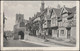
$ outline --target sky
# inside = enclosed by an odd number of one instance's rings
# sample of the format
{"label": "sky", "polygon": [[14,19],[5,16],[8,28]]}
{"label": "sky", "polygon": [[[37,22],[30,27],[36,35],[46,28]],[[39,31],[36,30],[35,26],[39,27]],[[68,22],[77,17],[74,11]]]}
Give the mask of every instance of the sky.
{"label": "sky", "polygon": [[[3,10],[7,19],[5,23],[5,29],[3,30],[11,30],[12,31],[15,24],[16,16],[16,14],[20,14],[18,13],[24,14],[24,19],[29,20],[29,17],[33,17],[35,13],[36,14],[38,12],[40,12],[40,8],[41,4],[42,1],[4,1],[3,4]],[[45,9],[46,7],[57,8],[58,4],[59,4],[62,8],[64,4],[65,6],[70,8],[76,6],[76,2],[74,1],[44,1],[45,5]]]}

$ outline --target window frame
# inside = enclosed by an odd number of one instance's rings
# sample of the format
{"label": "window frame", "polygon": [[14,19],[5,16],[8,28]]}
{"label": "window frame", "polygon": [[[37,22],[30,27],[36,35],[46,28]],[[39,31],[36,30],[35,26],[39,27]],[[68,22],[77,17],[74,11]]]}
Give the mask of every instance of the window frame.
{"label": "window frame", "polygon": [[64,30],[61,30],[61,34],[64,35]]}

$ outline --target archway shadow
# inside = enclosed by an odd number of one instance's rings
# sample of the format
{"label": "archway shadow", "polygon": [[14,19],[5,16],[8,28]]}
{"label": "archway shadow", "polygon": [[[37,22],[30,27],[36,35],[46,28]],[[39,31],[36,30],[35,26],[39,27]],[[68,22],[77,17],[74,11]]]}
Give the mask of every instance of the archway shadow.
{"label": "archway shadow", "polygon": [[24,39],[24,32],[23,31],[19,31],[18,34],[19,35],[21,36],[21,39]]}

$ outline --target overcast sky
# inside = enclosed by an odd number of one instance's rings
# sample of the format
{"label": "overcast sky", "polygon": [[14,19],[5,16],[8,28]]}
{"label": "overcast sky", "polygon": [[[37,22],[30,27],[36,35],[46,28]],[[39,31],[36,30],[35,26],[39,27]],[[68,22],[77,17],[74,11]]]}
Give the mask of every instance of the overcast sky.
{"label": "overcast sky", "polygon": [[[41,1],[4,1],[3,6],[4,10],[3,8],[6,18],[7,18],[5,26],[5,30],[13,30],[13,26],[15,25],[15,20],[17,12],[18,13],[24,14],[24,17],[27,21],[29,18],[30,17],[35,16],[33,15],[40,11]],[[74,1],[44,1],[45,5],[45,8],[49,6],[49,7],[53,7],[56,8],[59,3],[61,7],[64,5],[67,7],[72,7],[76,6],[76,2]]]}

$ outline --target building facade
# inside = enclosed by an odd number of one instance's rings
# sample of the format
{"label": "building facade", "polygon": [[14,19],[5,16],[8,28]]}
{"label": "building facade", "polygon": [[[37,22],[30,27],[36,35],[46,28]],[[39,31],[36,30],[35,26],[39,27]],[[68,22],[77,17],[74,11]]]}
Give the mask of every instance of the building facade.
{"label": "building facade", "polygon": [[33,20],[32,23],[33,21],[32,26],[33,24],[32,28],[33,32],[32,33],[36,35],[43,34],[44,30],[46,33],[46,35],[52,38],[56,38],[66,40],[64,39],[69,39],[69,40],[73,39],[76,40],[76,7],[69,8],[64,5],[63,7],[60,7],[60,5],[58,5],[58,8],[51,8],[49,7],[45,8],[45,4],[43,1],[41,4],[40,12],[39,12],[31,19]]}
{"label": "building facade", "polygon": [[70,8],[68,8],[64,6],[61,11],[61,21],[58,22],[59,27],[58,31],[59,29],[59,37],[65,39],[69,39],[69,40],[73,39],[76,40],[76,7]]}
{"label": "building facade", "polygon": [[[47,36],[51,35],[52,38],[57,38],[65,40],[65,39],[72,40],[72,39],[76,40],[76,7],[68,8],[64,6],[61,8],[47,8],[47,12],[45,12],[49,14],[46,14],[46,16],[44,16],[45,20],[45,24],[44,22],[43,27],[46,31],[46,35],[49,35]],[[44,14],[45,14],[45,13],[44,13]]]}

